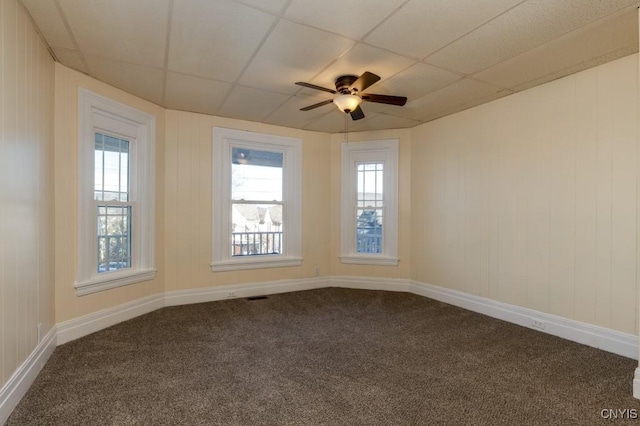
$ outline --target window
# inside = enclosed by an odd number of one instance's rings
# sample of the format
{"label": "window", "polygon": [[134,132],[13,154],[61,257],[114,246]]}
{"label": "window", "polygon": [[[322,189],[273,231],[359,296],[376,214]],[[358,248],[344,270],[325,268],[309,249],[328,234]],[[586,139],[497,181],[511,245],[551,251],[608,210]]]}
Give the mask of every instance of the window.
{"label": "window", "polygon": [[75,286],[78,296],[155,278],[154,259],[154,205],[155,117],[80,88],[79,95],[79,133],[78,150],[79,154],[78,195],[78,264]]}
{"label": "window", "polygon": [[397,178],[398,144],[397,140],[344,143],[342,147],[342,188],[341,237],[341,262],[348,263],[382,265],[397,265],[397,235],[398,225]]}
{"label": "window", "polygon": [[213,252],[212,271],[221,271],[273,267],[296,266],[301,264],[301,141],[297,139],[214,127],[213,238]]}

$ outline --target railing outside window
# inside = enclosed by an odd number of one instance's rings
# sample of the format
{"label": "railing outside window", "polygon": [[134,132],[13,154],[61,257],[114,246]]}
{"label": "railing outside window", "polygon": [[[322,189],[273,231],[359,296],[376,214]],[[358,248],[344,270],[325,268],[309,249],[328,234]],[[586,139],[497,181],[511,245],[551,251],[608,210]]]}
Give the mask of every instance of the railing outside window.
{"label": "railing outside window", "polygon": [[278,254],[282,253],[282,232],[232,232],[232,256],[264,255],[265,254]]}

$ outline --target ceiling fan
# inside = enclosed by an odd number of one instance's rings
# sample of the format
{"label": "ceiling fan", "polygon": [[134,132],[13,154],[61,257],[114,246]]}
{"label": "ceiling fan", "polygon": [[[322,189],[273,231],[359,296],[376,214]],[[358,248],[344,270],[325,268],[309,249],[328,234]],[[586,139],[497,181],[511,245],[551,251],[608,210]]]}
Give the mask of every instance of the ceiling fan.
{"label": "ceiling fan", "polygon": [[325,101],[302,108],[301,111],[307,111],[322,106],[333,103],[342,111],[351,115],[352,120],[358,120],[365,117],[360,105],[362,101],[401,106],[405,105],[407,98],[403,97],[363,93],[363,91],[380,80],[380,77],[367,71],[363,73],[360,77],[353,75],[344,75],[337,78],[335,82],[336,90],[331,89],[303,82],[296,82],[295,84],[301,86],[338,95],[333,98]]}

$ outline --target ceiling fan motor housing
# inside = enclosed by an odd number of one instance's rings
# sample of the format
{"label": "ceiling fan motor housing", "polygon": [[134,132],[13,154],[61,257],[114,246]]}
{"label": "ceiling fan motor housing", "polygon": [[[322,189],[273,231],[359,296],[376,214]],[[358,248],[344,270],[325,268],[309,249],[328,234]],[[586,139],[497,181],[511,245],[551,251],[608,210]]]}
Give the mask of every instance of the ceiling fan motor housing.
{"label": "ceiling fan motor housing", "polygon": [[351,94],[350,86],[358,79],[358,76],[350,75],[345,75],[337,78],[335,82],[336,89],[338,93],[345,94]]}

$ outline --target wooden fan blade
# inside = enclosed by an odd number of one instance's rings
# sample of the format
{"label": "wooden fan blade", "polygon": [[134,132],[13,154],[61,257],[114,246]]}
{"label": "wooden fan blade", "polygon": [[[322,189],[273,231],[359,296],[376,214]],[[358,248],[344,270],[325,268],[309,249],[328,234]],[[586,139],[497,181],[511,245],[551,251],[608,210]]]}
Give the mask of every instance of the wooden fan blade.
{"label": "wooden fan blade", "polygon": [[380,77],[374,74],[367,71],[360,76],[348,89],[353,92],[354,90],[358,92],[362,92],[375,83],[380,80]]}
{"label": "wooden fan blade", "polygon": [[319,103],[308,106],[300,109],[302,111],[308,111],[312,109],[332,103],[333,101],[334,100],[330,99]]}
{"label": "wooden fan blade", "polygon": [[365,117],[364,113],[360,106],[358,104],[358,107],[354,110],[350,112],[351,117],[353,121],[361,119]]}
{"label": "wooden fan blade", "polygon": [[294,84],[301,86],[317,90],[328,92],[334,94],[338,93],[334,90],[315,85],[309,83],[301,82],[297,82]]}
{"label": "wooden fan blade", "polygon": [[401,106],[405,105],[407,101],[406,97],[393,96],[373,94],[362,94],[361,96],[364,102],[365,101],[379,103],[394,105]]}

